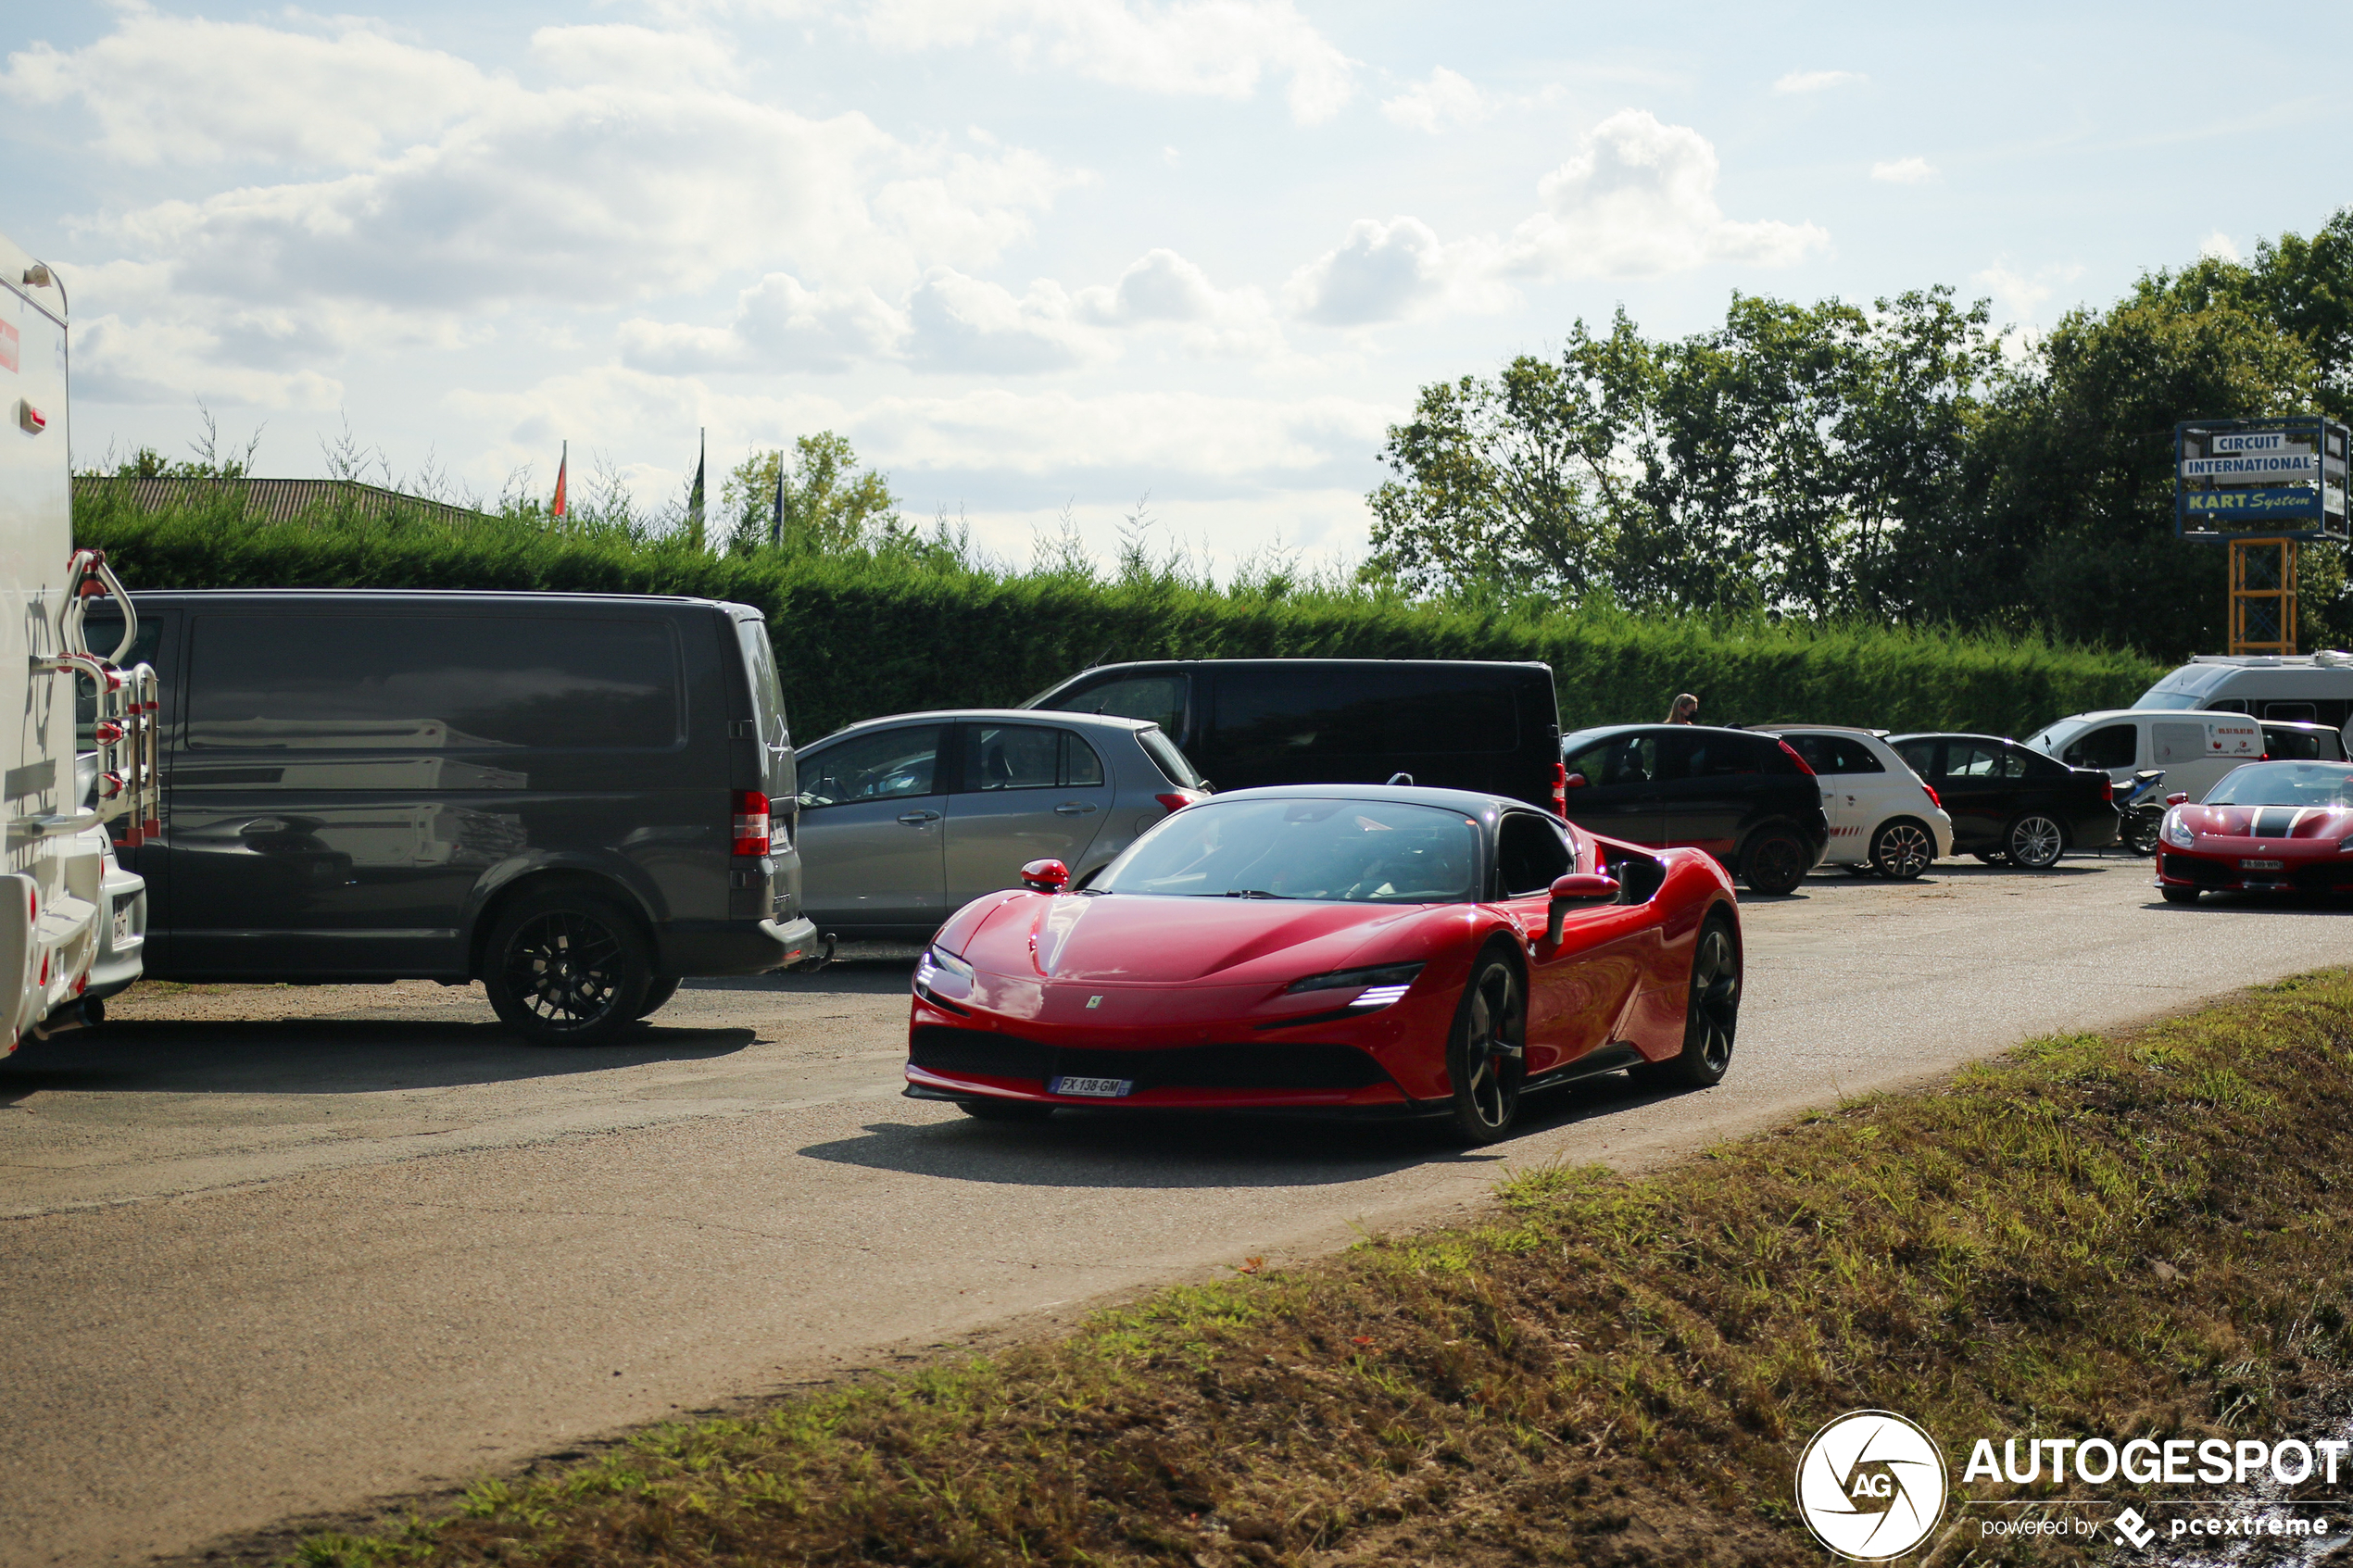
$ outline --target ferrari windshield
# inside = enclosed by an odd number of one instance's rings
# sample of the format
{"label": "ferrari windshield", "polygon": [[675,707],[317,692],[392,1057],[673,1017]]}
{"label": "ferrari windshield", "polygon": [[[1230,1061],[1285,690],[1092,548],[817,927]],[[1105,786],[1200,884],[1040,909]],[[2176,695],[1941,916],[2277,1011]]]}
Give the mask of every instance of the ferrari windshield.
{"label": "ferrari windshield", "polygon": [[1480,835],[1477,823],[1457,810],[1393,801],[1315,798],[1211,801],[1181,810],[1127,850],[1092,884],[1095,890],[1115,894],[1277,898],[1402,904],[1465,901],[1474,897],[1479,884]]}
{"label": "ferrari windshield", "polygon": [[2353,806],[2353,765],[2284,761],[2250,764],[2233,771],[2209,793],[2203,804],[2246,806]]}

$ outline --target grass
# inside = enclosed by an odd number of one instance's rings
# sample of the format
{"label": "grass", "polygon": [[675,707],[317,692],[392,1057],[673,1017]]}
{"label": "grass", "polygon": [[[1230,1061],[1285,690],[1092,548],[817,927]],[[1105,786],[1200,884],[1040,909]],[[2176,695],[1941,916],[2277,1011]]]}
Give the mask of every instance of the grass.
{"label": "grass", "polygon": [[[1493,1217],[1470,1228],[1372,1238],[1326,1263],[1168,1291],[1094,1319],[1069,1339],[780,1402],[758,1417],[660,1425],[574,1467],[477,1483],[454,1512],[381,1537],[312,1537],[292,1561],[307,1564],[908,1564],[1807,1563],[1825,1562],[1793,1511],[1790,1479],[1804,1439],[1829,1416],[1863,1405],[1900,1410],[1942,1436],[1957,1477],[1968,1435],[2273,1436],[2342,1408],[2353,1350],[2346,1312],[2353,1254],[2353,971],[2297,978],[2135,1033],[2042,1039],[1933,1091],[1854,1102],[1638,1179],[1591,1167],[1539,1170],[1504,1184]],[[1931,1562],[2068,1562],[2091,1549],[2067,1541],[1982,1542],[1948,1520]],[[2031,1494],[1975,1483],[1971,1496]]]}

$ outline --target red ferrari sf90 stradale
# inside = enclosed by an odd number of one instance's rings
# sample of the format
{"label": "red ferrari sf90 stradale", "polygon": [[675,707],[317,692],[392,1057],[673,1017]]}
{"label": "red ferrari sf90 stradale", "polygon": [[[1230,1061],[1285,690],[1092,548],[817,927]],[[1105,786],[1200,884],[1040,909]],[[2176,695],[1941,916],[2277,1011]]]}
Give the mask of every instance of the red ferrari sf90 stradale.
{"label": "red ferrari sf90 stradale", "polygon": [[1446,1117],[1464,1139],[1488,1143],[1507,1134],[1525,1091],[1620,1069],[1666,1082],[1706,1086],[1721,1080],[1730,1061],[1742,983],[1741,929],[1732,886],[1714,859],[1697,849],[1644,850],[1604,839],[1507,797],[1407,786],[1307,785],[1239,791],[1185,808],[1164,820],[1078,890],[1055,860],[1024,868],[1025,889],[984,896],[943,925],[915,972],[906,1091],[994,1121],[1039,1119],[1060,1107],[1294,1110]]}
{"label": "red ferrari sf90 stradale", "polygon": [[2205,891],[2353,892],[2353,765],[2313,761],[2255,762],[2233,770],[2213,786],[2201,805],[2175,796],[2158,829],[2158,885],[2167,902],[2192,903]]}

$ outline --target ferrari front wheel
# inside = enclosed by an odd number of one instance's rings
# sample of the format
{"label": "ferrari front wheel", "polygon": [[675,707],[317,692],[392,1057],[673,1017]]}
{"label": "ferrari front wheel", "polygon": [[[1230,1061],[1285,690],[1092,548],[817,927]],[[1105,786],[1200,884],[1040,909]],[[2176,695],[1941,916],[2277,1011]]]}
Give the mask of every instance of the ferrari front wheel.
{"label": "ferrari front wheel", "polygon": [[1719,1084],[1728,1072],[1736,1033],[1741,987],[1741,961],[1730,922],[1721,915],[1712,916],[1703,926],[1694,947],[1688,998],[1686,1033],[1681,1051],[1661,1061],[1642,1063],[1629,1070],[1629,1076],[1644,1084],[1705,1088]]}
{"label": "ferrari front wheel", "polygon": [[1525,1072],[1524,1032],[1526,1013],[1524,991],[1516,967],[1499,952],[1491,950],[1478,959],[1458,1010],[1449,1040],[1447,1068],[1452,1087],[1451,1120],[1455,1135],[1469,1144],[1491,1144],[1506,1135],[1516,1117]]}

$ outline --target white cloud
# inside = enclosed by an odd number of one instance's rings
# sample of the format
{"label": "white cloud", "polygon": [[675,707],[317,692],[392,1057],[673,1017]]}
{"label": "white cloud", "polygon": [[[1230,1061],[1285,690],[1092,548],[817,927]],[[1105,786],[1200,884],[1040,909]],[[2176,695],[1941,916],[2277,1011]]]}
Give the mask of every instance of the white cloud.
{"label": "white cloud", "polygon": [[1903,184],[1922,183],[1937,178],[1939,171],[1922,157],[1911,157],[1900,159],[1875,161],[1871,167],[1870,176],[1874,181]]}
{"label": "white cloud", "polygon": [[577,82],[625,82],[650,87],[733,86],[742,80],[742,71],[734,55],[715,38],[698,32],[663,31],[635,26],[608,24],[539,28],[532,36],[532,56],[561,79]]}
{"label": "white cloud", "polygon": [[1774,92],[1783,94],[1806,94],[1818,92],[1848,82],[1868,80],[1862,74],[1844,70],[1825,69],[1810,71],[1792,71],[1778,79],[1773,85]]}
{"label": "white cloud", "polygon": [[132,165],[258,160],[313,166],[354,164],[434,132],[506,87],[463,59],[393,41],[367,23],[339,19],[331,36],[157,14],[141,8],[121,16],[115,31],[70,54],[39,42],[8,56],[0,89],[21,103],[48,107],[80,97],[97,121],[99,152]]}
{"label": "white cloud", "polygon": [[963,47],[996,41],[1023,67],[1045,64],[1108,83],[1157,94],[1249,99],[1264,77],[1289,76],[1288,100],[1294,118],[1304,124],[1328,120],[1353,94],[1353,64],[1287,0],[874,0],[862,18],[866,35],[875,43],[900,49]]}
{"label": "white cloud", "polygon": [[2199,252],[2201,257],[2217,259],[2234,264],[2243,263],[2242,255],[2229,235],[2222,231],[2212,232],[2201,241]]}
{"label": "white cloud", "polygon": [[1546,278],[1651,275],[1714,263],[1770,267],[1791,265],[1829,244],[1828,233],[1813,224],[1766,220],[1743,221],[1727,218],[1716,199],[1720,166],[1712,144],[1691,127],[1667,125],[1646,111],[1628,109],[1601,121],[1584,139],[1577,154],[1538,183],[1541,211],[1517,227],[1514,238],[1515,270]]}
{"label": "white cloud", "polygon": [[1038,373],[1108,362],[1119,355],[1121,334],[1149,329],[1176,329],[1182,346],[1195,355],[1265,357],[1281,349],[1280,332],[1262,295],[1252,289],[1219,291],[1199,267],[1171,250],[1154,249],[1126,269],[1115,283],[1067,291],[1055,280],[1035,280],[1022,295],[945,266],[933,268],[895,304],[868,288],[809,289],[789,274],[774,273],[740,296],[735,320],[722,328],[632,320],[620,329],[623,362],[660,375],[712,371],[836,371],[865,360],[894,359],[924,370],[1003,375]]}
{"label": "white cloud", "polygon": [[2081,264],[2053,264],[2037,269],[2032,276],[2015,270],[2005,261],[1999,261],[1971,276],[1970,284],[1984,291],[1994,302],[2005,353],[2015,360],[2025,356],[2035,341],[2044,306],[2061,287],[2082,275],[2084,269]]}
{"label": "white cloud", "polygon": [[1428,81],[1412,85],[1406,92],[1381,103],[1382,114],[1394,124],[1436,134],[1448,123],[1471,124],[1485,119],[1493,111],[1485,94],[1467,79],[1443,67],[1436,67]]}
{"label": "white cloud", "polygon": [[1285,300],[1301,317],[1327,324],[1356,325],[1454,311],[1506,308],[1515,299],[1511,281],[1651,275],[1718,263],[1768,267],[1788,265],[1828,245],[1828,233],[1811,223],[1730,220],[1716,200],[1719,166],[1712,145],[1692,128],[1665,125],[1648,112],[1629,109],[1612,115],[1582,138],[1578,153],[1538,182],[1539,210],[1502,241],[1488,236],[1444,243],[1425,222],[1409,217],[1355,221],[1342,245],[1293,272]]}

